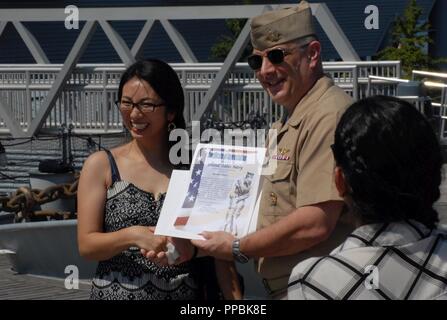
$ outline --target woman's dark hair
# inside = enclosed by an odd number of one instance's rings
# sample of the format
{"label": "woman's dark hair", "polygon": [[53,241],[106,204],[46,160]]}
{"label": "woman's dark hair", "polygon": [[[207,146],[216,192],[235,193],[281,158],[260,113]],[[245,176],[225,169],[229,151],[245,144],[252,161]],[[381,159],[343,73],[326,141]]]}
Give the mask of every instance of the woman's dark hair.
{"label": "woman's dark hair", "polygon": [[440,196],[439,188],[441,181],[442,157],[440,146],[436,136],[429,123],[422,114],[418,112],[414,106],[407,102],[393,97],[376,96],[361,100],[351,105],[342,116],[335,132],[335,141],[333,147],[335,161],[341,168],[348,186],[348,193],[352,201],[352,210],[360,216],[363,223],[388,222],[410,219],[414,219],[432,228],[438,220],[438,213],[432,208],[433,204]]}
{"label": "woman's dark hair", "polygon": [[183,113],[184,109],[184,95],[182,87],[176,72],[166,63],[160,60],[154,59],[140,60],[128,67],[121,77],[118,92],[118,99],[121,100],[124,84],[134,77],[147,81],[150,85],[162,99],[166,105],[166,112],[175,112],[175,117],[173,121],[177,128],[185,129],[186,127],[185,121]]}

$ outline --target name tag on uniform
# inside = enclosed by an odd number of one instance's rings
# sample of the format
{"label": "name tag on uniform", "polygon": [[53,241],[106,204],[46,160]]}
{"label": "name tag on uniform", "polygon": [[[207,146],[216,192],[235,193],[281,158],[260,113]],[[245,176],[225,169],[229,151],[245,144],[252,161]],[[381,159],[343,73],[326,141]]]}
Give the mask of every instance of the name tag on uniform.
{"label": "name tag on uniform", "polygon": [[287,155],[286,155],[290,150],[286,148],[278,148],[279,154],[275,155],[272,156],[272,159],[281,160],[288,160],[291,158]]}
{"label": "name tag on uniform", "polygon": [[283,155],[274,155],[273,154],[272,159],[281,160],[289,160],[290,158],[289,156]]}

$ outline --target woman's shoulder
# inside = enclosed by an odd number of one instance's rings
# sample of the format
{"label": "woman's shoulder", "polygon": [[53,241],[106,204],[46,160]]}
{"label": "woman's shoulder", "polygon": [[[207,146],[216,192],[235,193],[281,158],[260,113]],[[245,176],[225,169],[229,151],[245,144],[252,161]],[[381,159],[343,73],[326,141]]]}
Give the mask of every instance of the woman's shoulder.
{"label": "woman's shoulder", "polygon": [[85,178],[94,176],[98,178],[106,176],[109,165],[107,155],[105,151],[98,151],[89,155],[84,162],[82,166],[81,176],[84,176]]}
{"label": "woman's shoulder", "polygon": [[84,163],[84,166],[82,167],[88,166],[88,167],[92,166],[96,167],[97,166],[101,166],[107,163],[108,161],[108,159],[107,154],[105,150],[101,150],[93,153],[88,156]]}
{"label": "woman's shoulder", "polygon": [[[110,162],[107,150],[99,150],[89,155],[85,161],[83,165],[83,170],[95,170],[98,174],[98,171],[103,172],[109,171]],[[122,152],[122,146],[119,146],[108,150],[111,154],[115,160]]]}
{"label": "woman's shoulder", "polygon": [[118,156],[119,158],[122,153],[125,145],[121,145],[110,149],[105,150],[107,149],[97,151],[89,155],[85,162],[85,164],[98,165],[102,166],[107,164],[109,161],[108,154],[107,150],[111,153],[112,157],[116,159]]}
{"label": "woman's shoulder", "polygon": [[[83,164],[82,169],[82,175],[86,177],[95,177],[98,179],[105,179],[107,185],[109,183],[109,179],[111,172],[111,167],[110,160],[108,154],[106,150],[101,150],[93,153],[89,155]],[[123,146],[119,146],[111,149],[108,149],[111,153],[115,160],[123,152],[122,149]]]}

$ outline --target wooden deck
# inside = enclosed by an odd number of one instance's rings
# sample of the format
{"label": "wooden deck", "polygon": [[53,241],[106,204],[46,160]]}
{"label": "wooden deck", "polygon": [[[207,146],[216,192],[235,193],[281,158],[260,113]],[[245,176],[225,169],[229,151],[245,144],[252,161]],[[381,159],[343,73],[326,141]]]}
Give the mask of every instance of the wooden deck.
{"label": "wooden deck", "polygon": [[90,285],[85,283],[79,283],[79,289],[68,290],[64,287],[64,280],[26,275],[17,274],[11,270],[10,264],[6,256],[0,255],[0,300],[85,300],[89,298],[90,290]]}

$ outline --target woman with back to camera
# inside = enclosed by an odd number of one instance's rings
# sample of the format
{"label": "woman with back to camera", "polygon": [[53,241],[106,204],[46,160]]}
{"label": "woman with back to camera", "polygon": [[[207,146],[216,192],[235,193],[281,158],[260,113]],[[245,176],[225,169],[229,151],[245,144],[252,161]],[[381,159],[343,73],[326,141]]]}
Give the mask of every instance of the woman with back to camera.
{"label": "woman with back to camera", "polygon": [[290,277],[288,293],[289,299],[447,299],[447,234],[437,229],[438,215],[432,206],[440,195],[439,188],[441,181],[442,158],[439,143],[428,121],[409,103],[393,97],[377,96],[358,101],[348,108],[340,120],[335,133],[335,141],[332,147],[336,165],[334,176],[337,188],[354,217],[356,229],[345,241],[328,256],[305,260],[294,268]]}
{"label": "woman with back to camera", "polygon": [[[128,68],[121,77],[117,103],[125,125],[131,133],[132,140],[128,143],[109,150],[93,153],[84,164],[80,179],[78,193],[78,239],[80,254],[87,259],[99,261],[96,273],[92,282],[91,299],[121,299],[154,300],[164,299],[187,300],[204,298],[200,286],[201,278],[196,275],[202,271],[194,269],[198,266],[190,260],[194,255],[195,250],[187,240],[175,239],[176,243],[182,251],[178,264],[165,266],[156,264],[145,257],[149,252],[157,252],[160,258],[165,258],[164,254],[168,241],[174,240],[153,234],[165,197],[171,173],[174,168],[169,158],[169,132],[175,128],[185,128],[185,121],[183,116],[184,98],[182,87],[174,70],[167,64],[159,60],[152,59],[137,62]],[[238,298],[239,294],[235,272],[231,265],[218,275],[219,282],[225,280],[224,294],[226,298]]]}

